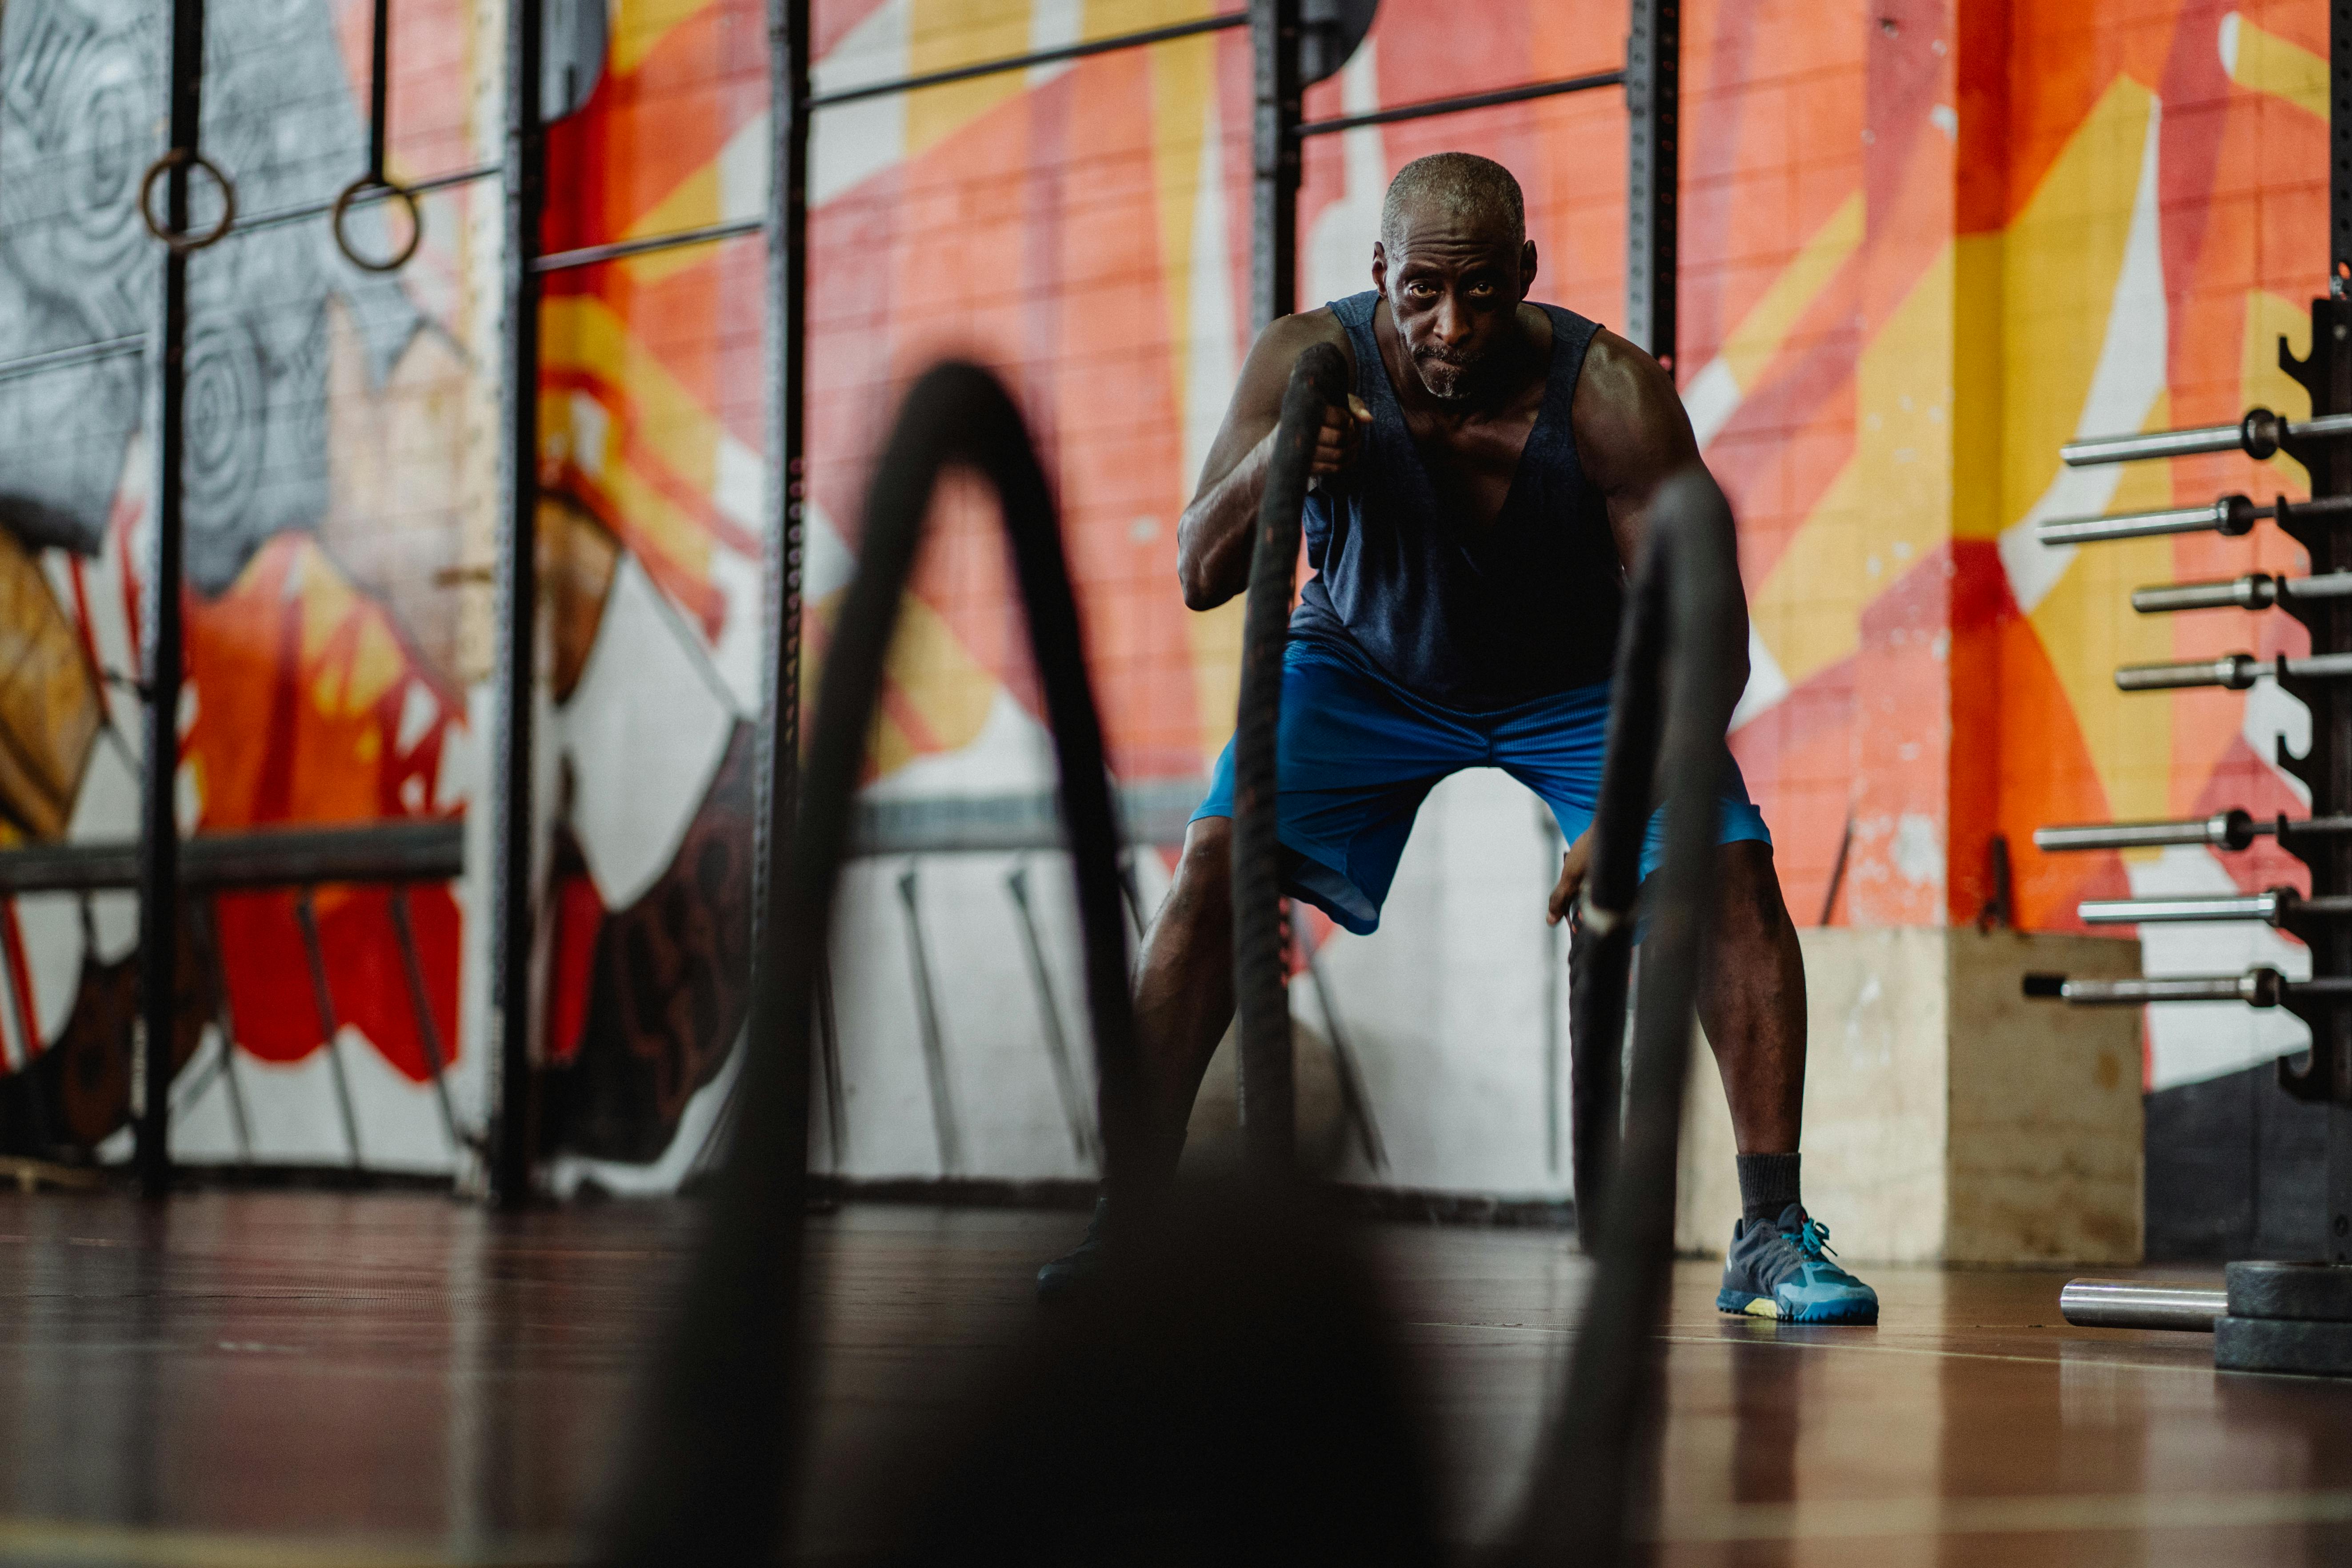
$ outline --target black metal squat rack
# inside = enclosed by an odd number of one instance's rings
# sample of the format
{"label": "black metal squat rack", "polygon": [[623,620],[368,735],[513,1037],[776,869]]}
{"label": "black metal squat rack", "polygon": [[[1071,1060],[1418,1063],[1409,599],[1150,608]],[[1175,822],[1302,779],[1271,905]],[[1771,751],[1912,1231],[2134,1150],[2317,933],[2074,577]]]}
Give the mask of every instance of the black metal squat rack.
{"label": "black metal squat rack", "polygon": [[2326,1105],[2326,1219],[2316,1264],[2232,1263],[2216,1328],[2216,1364],[2224,1368],[2352,1374],[2352,2],[2337,0],[2331,11],[2330,293],[2312,301],[2311,351],[2299,360],[2281,337],[2278,364],[2309,393],[2311,416],[2297,421],[2257,406],[2235,425],[2075,440],[2061,451],[2069,467],[2242,451],[2260,461],[2284,452],[2309,472],[2309,500],[2228,495],[2204,506],[2040,523],[2040,541],[2055,546],[2202,531],[2240,537],[2268,518],[2308,552],[2308,574],[2294,578],[2252,572],[2230,580],[2141,587],[2131,601],[2142,615],[2204,609],[2284,610],[2309,628],[2311,654],[2261,660],[2242,652],[2204,661],[2119,667],[2115,680],[2125,692],[2209,687],[2244,690],[2266,676],[2310,709],[2310,745],[2300,758],[2278,742],[2276,763],[2307,786],[2311,815],[2257,819],[2242,808],[2184,820],[2042,827],[2034,841],[2045,852],[2199,845],[2237,853],[2269,837],[2309,868],[2310,893],[2282,886],[2250,895],[2084,900],[2078,910],[2087,925],[2259,920],[2304,942],[2312,952],[2312,977],[2297,980],[2263,966],[2242,974],[2105,981],[2029,974],[2025,993],[2084,1005],[2140,1005],[2156,1002],[2227,1002],[2291,1011],[2311,1029],[2308,1056],[2279,1059],[2279,1084],[2291,1097]]}

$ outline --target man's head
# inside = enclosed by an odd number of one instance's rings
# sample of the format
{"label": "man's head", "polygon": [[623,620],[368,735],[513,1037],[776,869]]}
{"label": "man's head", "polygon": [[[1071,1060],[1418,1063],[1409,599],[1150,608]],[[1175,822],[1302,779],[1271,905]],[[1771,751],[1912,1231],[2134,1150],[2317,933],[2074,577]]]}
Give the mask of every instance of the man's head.
{"label": "man's head", "polygon": [[1431,395],[1452,402],[1475,395],[1479,367],[1514,330],[1517,310],[1537,275],[1536,249],[1525,236],[1524,201],[1517,182],[1503,165],[1475,154],[1449,151],[1405,164],[1388,187],[1373,262],[1373,281],[1385,297],[1415,371]]}

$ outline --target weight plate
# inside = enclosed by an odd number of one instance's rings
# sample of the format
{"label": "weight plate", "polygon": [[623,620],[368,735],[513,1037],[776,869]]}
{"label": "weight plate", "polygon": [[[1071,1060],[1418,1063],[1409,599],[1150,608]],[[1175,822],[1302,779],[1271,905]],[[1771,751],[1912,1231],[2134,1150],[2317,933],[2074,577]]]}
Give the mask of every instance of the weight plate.
{"label": "weight plate", "polygon": [[2352,1323],[2227,1317],[2215,1321],[2214,1364],[2217,1370],[2352,1376]]}
{"label": "weight plate", "polygon": [[2303,1262],[2256,1261],[2230,1263],[2225,1269],[2230,1315],[2242,1318],[2352,1323],[2352,1267]]}

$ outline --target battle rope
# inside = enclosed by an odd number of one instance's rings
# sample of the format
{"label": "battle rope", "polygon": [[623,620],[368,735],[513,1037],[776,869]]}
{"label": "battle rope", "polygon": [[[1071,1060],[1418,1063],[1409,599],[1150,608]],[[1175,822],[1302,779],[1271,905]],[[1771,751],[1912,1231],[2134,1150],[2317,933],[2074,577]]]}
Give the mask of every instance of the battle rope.
{"label": "battle rope", "polygon": [[[1573,1543],[1580,1561],[1611,1565],[1626,1558],[1628,1510],[1648,1448],[1641,1418],[1657,1393],[1654,1332],[1670,1281],[1678,1140],[1702,945],[1716,908],[1716,840],[1744,620],[1730,510],[1713,481],[1695,469],[1669,480],[1654,500],[1616,659],[1609,744],[1583,918],[1594,939],[1585,980],[1606,980],[1597,970],[1612,953],[1621,1010],[1639,854],[1657,780],[1665,794],[1665,849],[1647,901],[1626,1125],[1615,1167],[1599,1197],[1601,1243],[1587,1310],[1571,1355],[1567,1399],[1533,1475],[1517,1543],[1528,1561]],[[1593,1055],[1613,1054],[1622,1032],[1579,1014],[1578,1072]],[[1591,1108],[1603,1121],[1612,1105]]]}
{"label": "battle rope", "polygon": [[1284,1177],[1293,1167],[1296,1140],[1292,1046],[1281,898],[1281,858],[1276,806],[1278,734],[1284,659],[1309,471],[1324,413],[1348,395],[1348,363],[1335,345],[1315,344],[1299,356],[1286,389],[1256,523],[1245,611],[1235,751],[1234,815],[1232,837],[1234,963],[1241,1073],[1241,1105],[1247,1164],[1255,1175]]}
{"label": "battle rope", "polygon": [[736,1134],[712,1197],[708,1228],[633,1451],[625,1496],[599,1561],[634,1565],[772,1563],[782,1536],[805,1388],[799,1352],[814,963],[824,950],[885,664],[937,480],[949,466],[969,466],[989,479],[1000,500],[1058,759],[1063,815],[1070,842],[1097,1059],[1107,1179],[1119,1185],[1142,1152],[1117,824],[1103,746],[1053,497],[1021,415],[1002,385],[983,369],[951,362],[927,373],[906,399],[866,497],[859,565],[829,641],[788,863],[771,884],[772,917],[762,921]]}

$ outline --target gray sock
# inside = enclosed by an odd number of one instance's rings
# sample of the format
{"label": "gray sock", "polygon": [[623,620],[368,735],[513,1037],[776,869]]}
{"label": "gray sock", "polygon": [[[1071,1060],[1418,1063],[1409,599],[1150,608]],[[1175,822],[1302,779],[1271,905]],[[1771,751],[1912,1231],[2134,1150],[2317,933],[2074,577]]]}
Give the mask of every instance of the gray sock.
{"label": "gray sock", "polygon": [[1789,1205],[1801,1203],[1800,1184],[1800,1154],[1796,1152],[1737,1155],[1736,1162],[1743,1207],[1743,1219],[1749,1225],[1776,1222]]}

